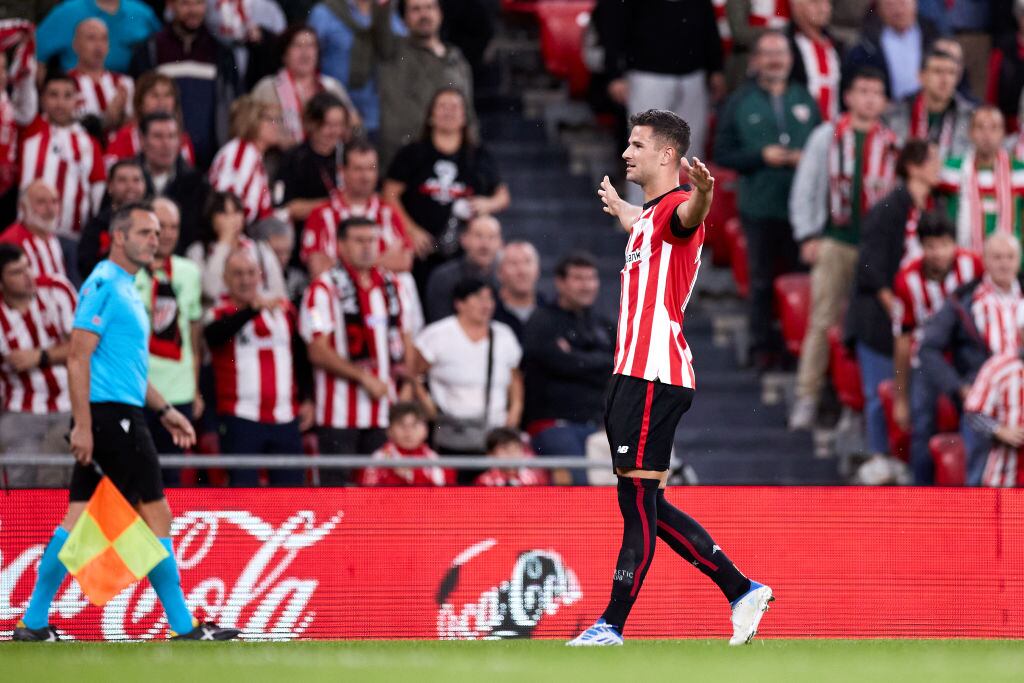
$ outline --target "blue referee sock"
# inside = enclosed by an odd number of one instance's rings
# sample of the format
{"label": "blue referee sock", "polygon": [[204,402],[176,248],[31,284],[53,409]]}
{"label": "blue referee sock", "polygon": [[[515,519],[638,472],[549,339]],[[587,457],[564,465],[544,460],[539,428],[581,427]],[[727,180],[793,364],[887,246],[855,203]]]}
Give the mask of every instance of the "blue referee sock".
{"label": "blue referee sock", "polygon": [[23,619],[26,626],[32,629],[38,629],[47,626],[49,609],[57,591],[69,572],[58,558],[58,554],[63,546],[70,533],[59,526],[55,531],[44,552],[39,562],[36,583]]}
{"label": "blue referee sock", "polygon": [[171,630],[180,635],[192,631],[194,627],[193,618],[186,605],[180,582],[180,576],[176,562],[171,538],[160,538],[159,540],[169,553],[169,557],[166,558],[150,571],[148,577],[165,610]]}

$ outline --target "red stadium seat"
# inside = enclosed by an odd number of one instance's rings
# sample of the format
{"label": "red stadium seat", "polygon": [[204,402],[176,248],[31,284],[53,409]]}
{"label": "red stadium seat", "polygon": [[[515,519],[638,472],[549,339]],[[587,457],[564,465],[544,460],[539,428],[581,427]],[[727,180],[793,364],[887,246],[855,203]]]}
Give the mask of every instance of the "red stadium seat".
{"label": "red stadium seat", "polygon": [[830,348],[830,370],[831,378],[841,404],[859,412],[864,408],[864,397],[858,363],[842,341],[842,330],[838,325],[829,330],[828,336]]}
{"label": "red stadium seat", "polygon": [[[889,438],[890,451],[892,455],[909,462],[911,432],[900,429],[896,424],[894,418],[894,399],[893,390],[894,386],[892,380],[887,380],[880,383],[878,387],[879,394],[885,414]],[[959,418],[956,407],[947,396],[941,395],[936,410],[937,433],[957,432],[959,426]]]}
{"label": "red stadium seat", "polygon": [[746,238],[742,231],[738,218],[726,222],[724,231],[729,244],[731,265],[739,296],[746,299],[749,295],[749,289],[750,285]]}
{"label": "red stadium seat", "polygon": [[961,486],[965,484],[966,478],[966,456],[964,444],[959,434],[953,433],[940,433],[930,439],[929,448],[934,462],[935,484],[945,486]]}
{"label": "red stadium seat", "polygon": [[[738,217],[738,213],[736,201],[736,173],[729,169],[709,164],[709,169],[716,180],[714,198],[707,217],[704,223],[707,229],[705,245],[712,250],[712,264],[717,267],[727,267],[731,265],[732,250],[731,245],[723,229],[728,221]],[[685,183],[688,179],[681,175],[680,182]]]}
{"label": "red stadium seat", "polygon": [[774,282],[775,301],[777,313],[780,320],[782,336],[787,350],[794,355],[799,355],[802,342],[806,332],[810,310],[810,275],[802,273],[793,273],[777,277]]}
{"label": "red stadium seat", "polygon": [[536,3],[534,11],[540,25],[540,46],[545,67],[550,74],[568,81],[570,93],[573,97],[580,97],[584,95],[589,84],[590,74],[582,59],[583,36],[595,3],[594,0],[550,0]]}

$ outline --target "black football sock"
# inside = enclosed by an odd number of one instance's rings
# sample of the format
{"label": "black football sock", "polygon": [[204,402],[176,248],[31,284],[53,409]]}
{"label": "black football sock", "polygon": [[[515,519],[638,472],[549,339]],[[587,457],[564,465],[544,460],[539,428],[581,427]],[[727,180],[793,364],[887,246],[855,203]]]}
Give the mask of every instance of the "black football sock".
{"label": "black football sock", "polygon": [[715,582],[730,603],[740,597],[750,589],[751,583],[735,566],[703,527],[695,520],[667,501],[664,490],[659,489],[657,493],[657,526],[658,536],[667,543],[678,554]]}
{"label": "black football sock", "polygon": [[652,561],[657,537],[657,493],[660,482],[656,480],[624,477],[618,478],[618,501],[623,520],[623,539],[616,566],[610,602],[602,617],[621,633]]}

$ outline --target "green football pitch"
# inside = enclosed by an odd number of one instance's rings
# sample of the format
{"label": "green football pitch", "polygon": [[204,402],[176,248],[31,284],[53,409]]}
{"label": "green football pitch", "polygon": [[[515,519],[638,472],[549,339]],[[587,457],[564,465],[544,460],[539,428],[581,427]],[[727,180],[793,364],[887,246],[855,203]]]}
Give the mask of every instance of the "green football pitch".
{"label": "green football pitch", "polygon": [[124,680],[225,683],[231,681],[283,681],[293,683],[312,681],[340,681],[416,683],[425,681],[544,682],[611,681],[617,683],[677,681],[807,682],[954,682],[983,683],[1024,680],[1024,641],[966,640],[761,640],[742,648],[729,648],[723,641],[687,640],[679,641],[633,641],[621,648],[570,649],[556,641],[455,642],[397,641],[257,643],[37,644],[0,643],[0,679],[22,683],[33,681],[107,682]]}

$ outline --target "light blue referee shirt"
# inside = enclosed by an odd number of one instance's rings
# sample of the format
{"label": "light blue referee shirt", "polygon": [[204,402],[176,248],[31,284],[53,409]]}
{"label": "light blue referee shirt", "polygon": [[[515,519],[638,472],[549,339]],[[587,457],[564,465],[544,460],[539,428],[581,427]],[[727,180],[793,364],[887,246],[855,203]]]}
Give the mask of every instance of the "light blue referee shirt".
{"label": "light blue referee shirt", "polygon": [[98,264],[83,284],[79,296],[73,327],[97,334],[100,339],[91,360],[90,403],[115,402],[144,407],[147,383],[148,365],[149,317],[135,287],[135,277],[109,259]]}

